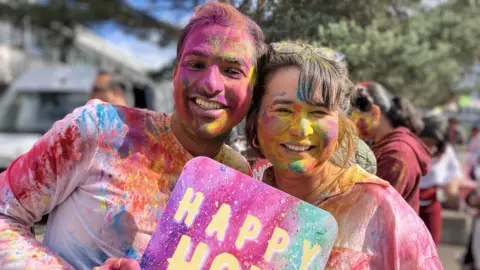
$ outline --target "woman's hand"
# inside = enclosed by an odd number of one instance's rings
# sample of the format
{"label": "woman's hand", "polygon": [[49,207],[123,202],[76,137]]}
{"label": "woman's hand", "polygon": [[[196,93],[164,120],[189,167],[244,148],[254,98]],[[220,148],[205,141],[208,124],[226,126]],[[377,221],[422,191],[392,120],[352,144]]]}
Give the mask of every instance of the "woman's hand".
{"label": "woman's hand", "polygon": [[106,261],[104,265],[93,268],[93,270],[110,270],[114,269],[121,270],[139,270],[141,269],[139,264],[136,260],[129,258],[111,258]]}

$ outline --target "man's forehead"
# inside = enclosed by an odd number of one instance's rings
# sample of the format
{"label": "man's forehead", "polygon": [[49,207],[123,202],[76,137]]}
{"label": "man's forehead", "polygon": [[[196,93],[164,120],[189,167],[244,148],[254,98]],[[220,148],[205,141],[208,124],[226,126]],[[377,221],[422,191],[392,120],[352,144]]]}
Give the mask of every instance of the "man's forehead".
{"label": "man's forehead", "polygon": [[240,26],[236,27],[230,26],[226,27],[218,25],[210,25],[204,26],[200,25],[193,28],[188,37],[189,43],[199,43],[206,42],[211,46],[218,47],[228,45],[230,45],[235,48],[242,48],[243,51],[247,47],[253,47],[253,43],[249,34]]}

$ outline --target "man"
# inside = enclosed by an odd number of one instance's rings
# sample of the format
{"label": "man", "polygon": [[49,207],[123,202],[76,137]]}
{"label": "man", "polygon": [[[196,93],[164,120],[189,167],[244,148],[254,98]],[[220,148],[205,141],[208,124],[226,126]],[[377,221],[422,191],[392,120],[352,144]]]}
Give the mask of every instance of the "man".
{"label": "man", "polygon": [[104,71],[100,71],[95,80],[94,85],[91,91],[91,99],[98,99],[105,102],[115,105],[128,105],[124,96],[126,88],[126,84],[119,75],[112,75],[109,73]]}
{"label": "man", "polygon": [[[129,257],[139,260],[143,254],[176,182],[185,164],[195,156],[207,156],[247,174],[251,173],[250,167],[244,158],[223,143],[232,128],[237,125],[247,112],[252,96],[256,60],[265,45],[262,32],[254,22],[229,5],[210,2],[198,8],[180,38],[177,49],[177,61],[174,73],[174,95],[176,111],[171,115],[93,101],[56,123],[51,130],[42,137],[30,151],[16,159],[0,177],[0,269],[88,269],[103,264],[109,257]],[[43,215],[50,213],[43,246],[27,229]]]}

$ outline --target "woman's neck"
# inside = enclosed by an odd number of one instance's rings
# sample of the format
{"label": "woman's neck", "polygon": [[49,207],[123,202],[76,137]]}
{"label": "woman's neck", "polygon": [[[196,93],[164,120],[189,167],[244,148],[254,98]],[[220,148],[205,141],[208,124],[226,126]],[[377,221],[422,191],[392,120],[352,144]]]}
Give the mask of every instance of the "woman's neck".
{"label": "woman's neck", "polygon": [[327,162],[326,164],[321,167],[316,169],[309,173],[303,174],[294,173],[286,170],[274,169],[275,183],[277,188],[293,196],[300,199],[311,203],[317,195],[323,191],[338,175],[337,171],[339,168]]}

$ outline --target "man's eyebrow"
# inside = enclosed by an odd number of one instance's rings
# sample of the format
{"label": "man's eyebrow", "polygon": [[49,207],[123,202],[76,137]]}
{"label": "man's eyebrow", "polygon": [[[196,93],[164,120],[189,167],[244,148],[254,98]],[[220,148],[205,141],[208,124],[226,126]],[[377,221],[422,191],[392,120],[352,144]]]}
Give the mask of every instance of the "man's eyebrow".
{"label": "man's eyebrow", "polygon": [[244,66],[246,66],[246,65],[245,61],[242,60],[230,55],[224,55],[223,54],[222,59],[233,64]]}
{"label": "man's eyebrow", "polygon": [[202,57],[209,57],[210,55],[210,53],[204,50],[194,49],[192,50],[190,50],[185,53],[185,56],[192,55]]}

